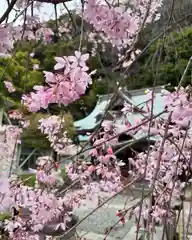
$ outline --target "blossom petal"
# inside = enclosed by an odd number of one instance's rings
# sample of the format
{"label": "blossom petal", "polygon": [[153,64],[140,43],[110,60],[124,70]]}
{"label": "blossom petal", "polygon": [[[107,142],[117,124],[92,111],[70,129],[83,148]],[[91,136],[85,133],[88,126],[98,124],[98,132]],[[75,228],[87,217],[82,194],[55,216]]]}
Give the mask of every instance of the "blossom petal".
{"label": "blossom petal", "polygon": [[81,55],[81,60],[83,61],[87,61],[89,58],[89,54],[88,53],[86,54]]}

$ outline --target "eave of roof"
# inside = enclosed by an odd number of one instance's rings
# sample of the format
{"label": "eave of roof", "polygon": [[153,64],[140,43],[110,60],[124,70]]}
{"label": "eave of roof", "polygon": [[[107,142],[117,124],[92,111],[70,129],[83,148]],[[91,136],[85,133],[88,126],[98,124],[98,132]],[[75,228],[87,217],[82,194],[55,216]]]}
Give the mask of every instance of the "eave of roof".
{"label": "eave of roof", "polygon": [[[75,122],[74,124],[76,128],[77,132],[85,131],[93,131],[95,128],[101,121],[97,121],[96,117],[100,114],[103,115],[108,106],[113,95],[109,93],[109,95],[100,95],[97,103],[93,111],[86,117],[82,119]],[[127,94],[125,89],[120,89],[119,92],[119,97],[123,98],[123,100],[132,104],[136,106],[142,107],[143,103],[147,100],[147,96],[145,93],[145,89],[133,90],[129,91],[129,94]],[[163,89],[162,85],[161,87],[156,87],[154,92],[156,93],[156,98],[154,101],[154,113],[159,113],[163,108],[163,103],[161,94],[161,90]],[[134,114],[137,118],[143,116],[140,114]],[[130,93],[132,97],[131,99],[130,97]]]}

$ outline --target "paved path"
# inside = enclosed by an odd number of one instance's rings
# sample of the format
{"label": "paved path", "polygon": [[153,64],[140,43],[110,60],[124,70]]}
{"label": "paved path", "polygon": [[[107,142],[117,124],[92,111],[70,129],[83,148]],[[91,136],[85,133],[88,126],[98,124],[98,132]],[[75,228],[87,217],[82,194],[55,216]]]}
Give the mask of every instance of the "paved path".
{"label": "paved path", "polygon": [[[119,219],[116,215],[117,210],[123,209],[126,202],[126,209],[134,205],[139,202],[140,198],[138,197],[134,199],[130,196],[121,196],[123,195],[117,197],[111,202],[105,205],[90,216],[78,226],[77,231],[80,237],[84,237],[86,240],[136,240],[136,229],[135,225],[134,220],[129,220],[127,214],[126,218],[126,222],[124,226],[120,223],[116,225],[107,238],[105,239],[105,232],[106,228],[109,228],[115,224]],[[79,217],[81,219],[89,213],[95,208],[90,204],[89,208],[85,207],[75,208],[75,212]],[[154,240],[161,240],[162,228],[158,228],[157,233],[154,237]],[[141,236],[144,232],[141,228],[139,235]]]}
{"label": "paved path", "polygon": [[[81,236],[85,234],[87,240],[101,240],[105,238],[104,234],[107,228],[109,228],[115,224],[119,219],[116,215],[117,210],[122,209],[123,209],[124,205],[126,201],[126,197],[117,197],[111,204],[107,204],[103,207],[99,209],[93,214],[80,224],[78,228],[79,233]],[[125,225],[119,224],[111,231],[111,233],[108,238],[110,240],[122,240],[130,230],[134,224],[133,221],[126,219],[127,221]],[[89,213],[95,208],[93,207],[91,208],[81,207],[80,208],[75,210],[76,214],[78,215],[80,219],[87,215]],[[139,200],[137,199],[133,201],[131,205],[129,201],[125,208],[127,208],[133,205]]]}
{"label": "paved path", "polygon": [[[130,216],[126,216],[126,223],[123,227],[122,224],[117,224],[115,228],[111,232],[105,239],[105,232],[106,228],[109,228],[115,224],[119,219],[116,215],[117,210],[123,209],[126,202],[126,209],[134,205],[139,202],[140,198],[137,192],[137,196],[134,200],[132,197],[123,195],[116,197],[113,201],[106,204],[101,208],[91,215],[84,221],[78,226],[77,231],[80,237],[84,237],[87,240],[136,240],[136,229],[135,225],[134,220],[129,220],[128,217]],[[79,217],[81,219],[84,217],[94,209],[94,206],[90,203],[89,207],[85,207],[75,208],[75,212]],[[153,240],[162,240],[163,227],[159,226],[161,227],[156,227],[156,232],[153,236]],[[185,211],[189,212],[189,204],[185,204]],[[141,228],[139,235],[143,235],[144,232]],[[192,240],[191,233],[188,237],[189,240]],[[187,217],[187,212],[186,215]]]}

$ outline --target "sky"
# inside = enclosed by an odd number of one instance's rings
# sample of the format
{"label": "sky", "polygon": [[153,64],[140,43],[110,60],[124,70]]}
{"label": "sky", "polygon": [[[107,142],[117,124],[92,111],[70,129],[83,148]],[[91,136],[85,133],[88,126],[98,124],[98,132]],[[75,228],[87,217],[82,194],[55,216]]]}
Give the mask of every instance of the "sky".
{"label": "sky", "polygon": [[[41,13],[40,11],[40,16],[41,20],[47,20],[51,18],[54,18],[54,6],[51,4],[49,4],[45,3],[43,7]],[[7,7],[7,0],[0,0],[1,3],[0,8],[0,15],[1,17]],[[78,5],[79,0],[73,0],[72,2],[66,3],[67,7],[70,9],[76,8]],[[58,15],[59,15],[65,12],[63,9],[63,8],[62,4],[59,4],[58,7]],[[10,21],[14,18],[15,14],[15,11],[13,11],[10,15]]]}

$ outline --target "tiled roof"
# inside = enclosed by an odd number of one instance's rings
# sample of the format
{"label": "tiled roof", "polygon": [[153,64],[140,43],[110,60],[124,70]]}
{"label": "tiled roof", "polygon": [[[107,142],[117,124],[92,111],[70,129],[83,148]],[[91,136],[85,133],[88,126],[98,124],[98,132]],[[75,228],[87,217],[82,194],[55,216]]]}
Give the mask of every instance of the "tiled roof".
{"label": "tiled roof", "polygon": [[[85,118],[75,122],[75,126],[77,130],[85,130],[88,132],[90,129],[90,133],[100,122],[100,121],[101,120],[97,121],[97,117],[100,113],[100,115],[104,114],[105,110],[107,107],[112,97],[111,93],[108,95],[104,95],[100,96],[98,101],[93,111]],[[145,92],[146,89],[133,90],[129,91],[129,94],[126,93],[126,90],[122,89],[120,91],[119,97],[121,98],[125,98],[122,100],[128,101],[136,106],[142,107],[146,101],[147,100],[147,96]],[[159,113],[163,110],[164,106],[162,98],[162,95],[161,90],[165,87],[161,86],[155,88],[154,111],[153,109],[154,114],[158,114]],[[136,120],[141,119],[144,117],[139,113],[135,113],[135,114],[128,116],[128,119],[131,124]],[[115,119],[117,120],[115,121],[118,126],[122,126],[122,120],[124,120],[120,117]],[[88,140],[88,136],[79,135],[79,140],[82,141],[86,141]]]}
{"label": "tiled roof", "polygon": [[105,100],[101,99],[99,99],[93,111],[86,117],[80,120],[75,122],[74,124],[77,130],[80,130],[85,129],[90,130],[94,129],[94,128],[99,122],[98,120],[97,122],[97,117],[99,114],[103,114],[108,105],[110,101],[110,98]]}

